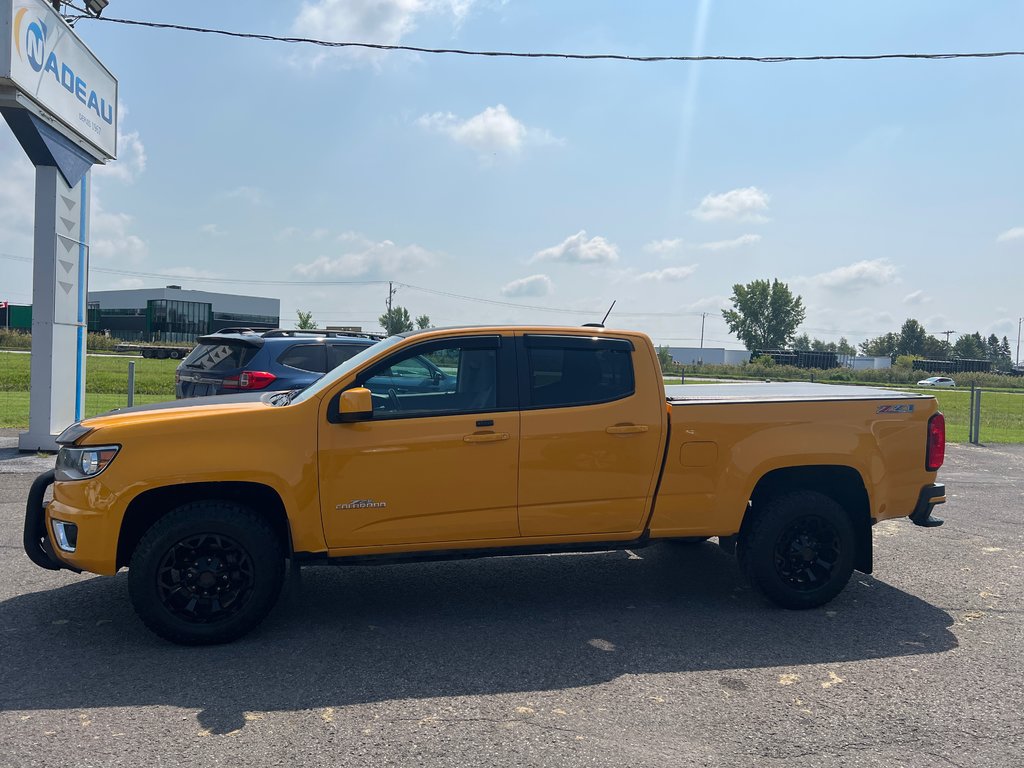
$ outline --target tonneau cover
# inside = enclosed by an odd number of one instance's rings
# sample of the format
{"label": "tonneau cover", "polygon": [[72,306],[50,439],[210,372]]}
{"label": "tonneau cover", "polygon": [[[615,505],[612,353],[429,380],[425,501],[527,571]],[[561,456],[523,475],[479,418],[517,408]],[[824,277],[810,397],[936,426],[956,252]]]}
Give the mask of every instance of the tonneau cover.
{"label": "tonneau cover", "polygon": [[684,405],[690,403],[723,402],[773,402],[818,401],[881,400],[906,399],[929,399],[931,395],[872,387],[847,385],[837,385],[801,382],[745,382],[741,383],[723,383],[692,385],[671,385],[665,387],[668,402],[673,405]]}

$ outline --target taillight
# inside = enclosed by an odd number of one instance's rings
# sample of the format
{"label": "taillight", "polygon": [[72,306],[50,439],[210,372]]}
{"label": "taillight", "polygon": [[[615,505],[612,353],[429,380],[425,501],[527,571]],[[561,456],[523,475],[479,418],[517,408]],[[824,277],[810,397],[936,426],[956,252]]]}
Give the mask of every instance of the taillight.
{"label": "taillight", "polygon": [[260,371],[248,371],[242,373],[238,376],[225,378],[221,385],[223,389],[258,390],[266,387],[278,378],[272,373]]}
{"label": "taillight", "polygon": [[945,421],[943,413],[939,412],[929,418],[926,457],[926,471],[936,471],[941,467],[944,461],[945,443]]}

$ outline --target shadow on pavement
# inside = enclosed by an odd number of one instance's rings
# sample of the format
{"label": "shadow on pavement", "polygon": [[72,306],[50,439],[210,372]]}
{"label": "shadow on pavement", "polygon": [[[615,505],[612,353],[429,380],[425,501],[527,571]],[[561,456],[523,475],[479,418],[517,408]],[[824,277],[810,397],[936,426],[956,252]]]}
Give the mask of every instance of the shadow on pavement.
{"label": "shadow on pavement", "polygon": [[179,648],[151,635],[135,617],[128,602],[125,576],[85,578],[73,585],[16,597],[0,604],[0,709],[66,709],[155,705],[200,709],[200,724],[218,734],[243,728],[246,711],[302,710],[410,698],[494,694],[591,686],[623,675],[801,665],[943,652],[957,646],[948,613],[884,583],[857,573],[843,594],[825,608],[802,612],[784,611],[767,604],[741,583],[735,561],[712,543],[686,547],[664,544],[640,550],[638,560],[622,552],[550,557],[522,557],[415,565],[306,569],[301,589],[288,596],[257,631],[230,646]]}

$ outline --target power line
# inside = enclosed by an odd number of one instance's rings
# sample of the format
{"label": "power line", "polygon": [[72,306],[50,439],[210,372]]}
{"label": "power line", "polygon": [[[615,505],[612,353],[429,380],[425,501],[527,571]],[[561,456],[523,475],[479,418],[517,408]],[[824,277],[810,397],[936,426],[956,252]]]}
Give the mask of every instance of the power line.
{"label": "power line", "polygon": [[[258,280],[254,279],[206,277],[184,274],[142,272],[90,266],[90,272],[94,272],[132,277],[142,277],[163,280],[176,280],[197,282],[226,283],[237,285],[316,286],[364,286],[391,285],[438,296],[492,305],[525,310],[600,317],[604,314],[605,309],[573,309],[523,304],[466,295],[434,289],[398,281],[378,280],[346,281],[318,280]],[[680,317],[701,316],[700,312],[667,313],[651,312],[615,312],[616,317]],[[0,253],[0,258],[31,263],[32,258]]]}
{"label": "power line", "polygon": [[71,8],[80,11],[82,15],[65,17],[71,24],[83,19],[124,25],[216,35],[234,38],[316,46],[331,48],[350,48],[389,51],[401,51],[425,54],[499,58],[554,59],[591,61],[596,60],[624,61],[643,63],[668,62],[722,62],[782,63],[804,61],[871,61],[896,59],[917,60],[977,59],[1024,56],[1024,51],[933,53],[842,54],[824,55],[782,56],[694,55],[660,55],[640,56],[605,53],[526,52],[477,50],[352,42],[330,41],[301,37],[292,37],[218,29],[104,16],[100,17],[85,14],[82,9],[69,4]]}

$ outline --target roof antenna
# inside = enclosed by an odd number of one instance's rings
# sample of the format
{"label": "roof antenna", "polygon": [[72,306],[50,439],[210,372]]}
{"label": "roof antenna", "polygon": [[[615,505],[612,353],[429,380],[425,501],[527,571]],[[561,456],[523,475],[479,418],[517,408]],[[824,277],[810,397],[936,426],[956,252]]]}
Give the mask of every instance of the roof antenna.
{"label": "roof antenna", "polygon": [[615,306],[616,300],[614,300],[600,323],[587,323],[583,324],[583,327],[598,327],[602,328],[605,327],[605,322]]}

